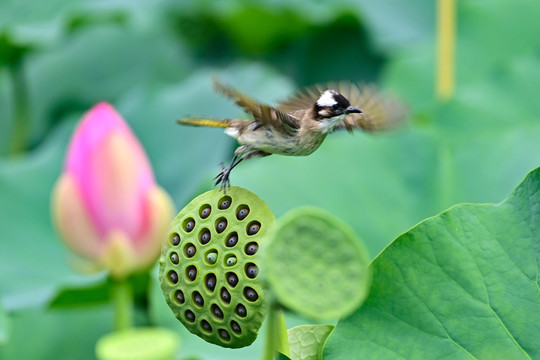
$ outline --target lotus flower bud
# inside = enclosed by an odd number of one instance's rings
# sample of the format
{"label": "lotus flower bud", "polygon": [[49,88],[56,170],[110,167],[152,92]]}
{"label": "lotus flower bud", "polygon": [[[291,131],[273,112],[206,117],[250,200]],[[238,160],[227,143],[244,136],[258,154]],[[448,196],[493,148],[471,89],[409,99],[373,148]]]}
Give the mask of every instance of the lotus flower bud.
{"label": "lotus flower bud", "polygon": [[99,103],[87,112],[75,131],[68,149],[63,172],[55,186],[52,199],[53,217],[58,230],[65,243],[77,254],[89,260],[101,268],[109,269],[114,277],[123,277],[137,270],[151,265],[159,256],[161,243],[166,236],[173,213],[172,201],[167,193],[156,184],[151,166],[143,148],[129,127],[112,106],[106,103]]}

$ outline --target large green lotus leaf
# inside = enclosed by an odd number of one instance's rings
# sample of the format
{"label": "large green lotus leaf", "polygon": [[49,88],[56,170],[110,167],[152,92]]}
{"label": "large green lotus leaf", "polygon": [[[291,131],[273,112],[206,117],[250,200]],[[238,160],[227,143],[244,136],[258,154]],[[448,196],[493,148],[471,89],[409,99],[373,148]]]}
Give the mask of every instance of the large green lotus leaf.
{"label": "large green lotus leaf", "polygon": [[529,174],[508,198],[500,204],[468,204],[456,206],[419,224],[398,238],[372,262],[373,284],[368,299],[356,313],[340,321],[328,340],[324,354],[325,359],[363,358],[370,359],[415,359],[428,357],[434,359],[532,359],[540,357],[540,299],[538,273],[540,238],[540,167]]}

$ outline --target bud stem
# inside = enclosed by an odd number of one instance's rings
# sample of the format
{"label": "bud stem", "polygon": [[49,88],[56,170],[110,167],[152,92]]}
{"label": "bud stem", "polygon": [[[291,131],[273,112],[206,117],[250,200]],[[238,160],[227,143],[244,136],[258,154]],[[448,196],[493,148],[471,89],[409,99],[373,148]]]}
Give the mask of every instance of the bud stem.
{"label": "bud stem", "polygon": [[120,331],[128,329],[133,326],[133,292],[128,279],[116,279],[112,281],[112,298],[114,309],[114,327],[116,331]]}

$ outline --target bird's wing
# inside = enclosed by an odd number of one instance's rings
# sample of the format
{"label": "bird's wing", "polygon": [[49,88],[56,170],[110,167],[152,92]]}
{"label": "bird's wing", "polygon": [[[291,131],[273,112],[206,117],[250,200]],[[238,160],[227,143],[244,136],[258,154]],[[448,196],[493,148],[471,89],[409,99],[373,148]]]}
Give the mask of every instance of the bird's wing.
{"label": "bird's wing", "polygon": [[296,133],[300,127],[300,123],[298,119],[278,109],[267,105],[261,104],[250,97],[231,87],[222,83],[215,78],[213,83],[216,90],[233,99],[235,103],[244,109],[248,113],[252,114],[256,122],[260,123],[262,125],[268,125],[279,131],[290,134]]}
{"label": "bird's wing", "polygon": [[362,129],[366,131],[377,131],[394,128],[404,121],[406,116],[405,108],[398,100],[391,96],[382,94],[375,85],[364,85],[362,86],[348,82],[322,84],[307,88],[299,92],[284,102],[280,103],[278,107],[281,111],[289,112],[301,109],[307,109],[313,106],[325,90],[332,89],[337,91],[350,101],[351,105],[361,109],[363,113],[351,113],[334,128],[334,130],[345,129],[349,131],[356,129]]}

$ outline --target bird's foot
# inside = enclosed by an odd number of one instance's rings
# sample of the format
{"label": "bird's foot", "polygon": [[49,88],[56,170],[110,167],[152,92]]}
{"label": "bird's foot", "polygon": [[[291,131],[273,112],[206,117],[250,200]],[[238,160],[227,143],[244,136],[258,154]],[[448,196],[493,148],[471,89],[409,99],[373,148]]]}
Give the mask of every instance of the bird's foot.
{"label": "bird's foot", "polygon": [[225,194],[227,190],[229,187],[230,189],[230,182],[229,177],[231,169],[232,168],[229,168],[225,167],[223,163],[220,164],[221,169],[220,173],[215,177],[213,178],[217,181],[214,182],[214,186],[221,184],[221,189]]}

